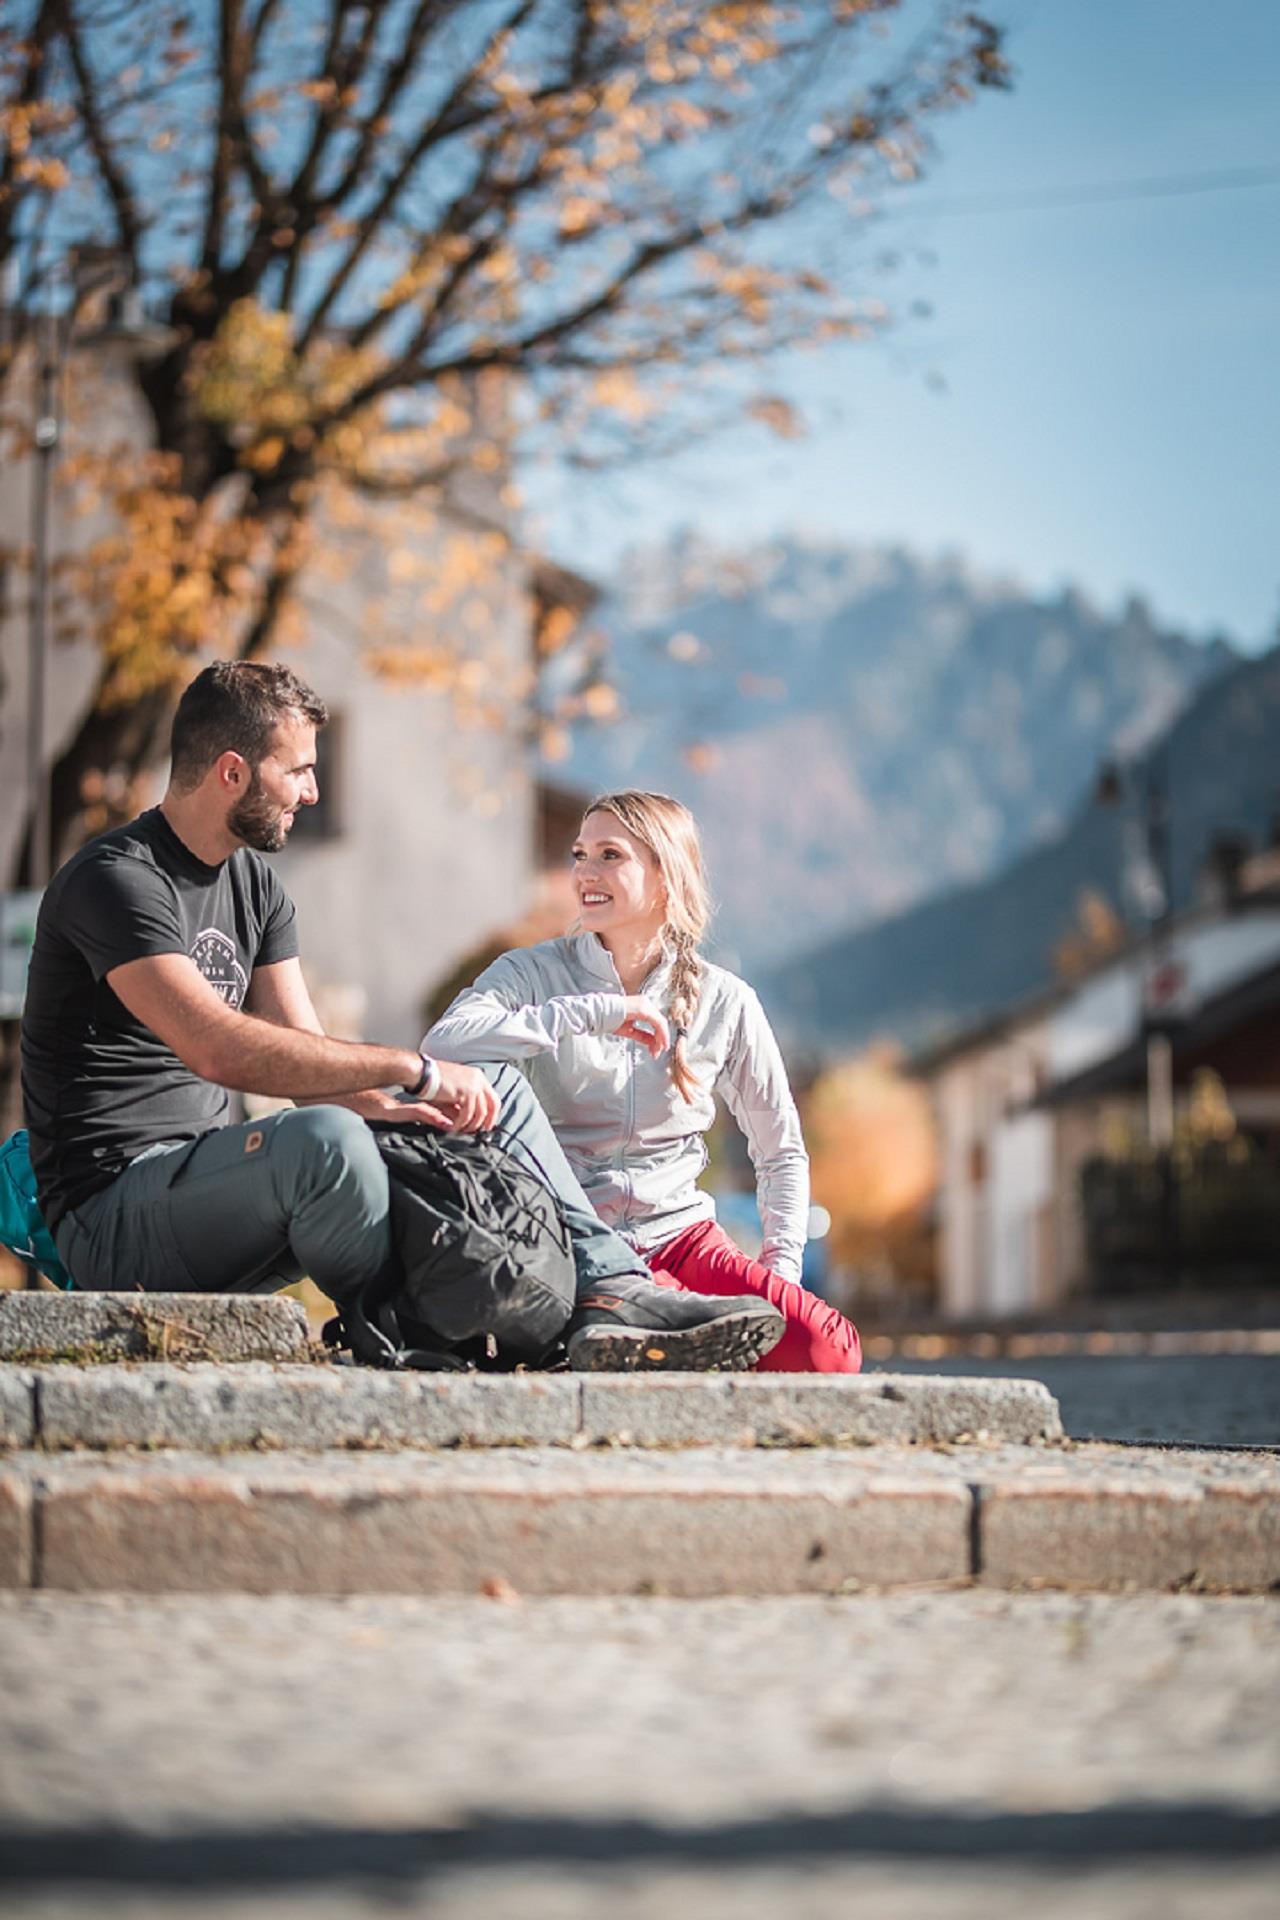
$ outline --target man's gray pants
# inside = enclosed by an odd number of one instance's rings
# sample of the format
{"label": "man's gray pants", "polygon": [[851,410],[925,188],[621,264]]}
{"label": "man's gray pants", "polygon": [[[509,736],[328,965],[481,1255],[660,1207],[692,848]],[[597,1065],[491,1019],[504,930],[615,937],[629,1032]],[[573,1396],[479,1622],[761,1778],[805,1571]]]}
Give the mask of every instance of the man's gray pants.
{"label": "man's gray pants", "polygon": [[[374,1135],[361,1118],[342,1106],[309,1106],[210,1132],[194,1142],[160,1143],[136,1158],[107,1188],[64,1217],[54,1234],[59,1253],[79,1288],[92,1290],[271,1292],[308,1275],[328,1297],[338,1303],[381,1274],[392,1258],[388,1178]],[[595,1215],[527,1081],[515,1067],[505,1062],[483,1068],[502,1100],[497,1132],[500,1143],[551,1186],[561,1205],[572,1239],[579,1291],[605,1278],[648,1275],[641,1258]]]}

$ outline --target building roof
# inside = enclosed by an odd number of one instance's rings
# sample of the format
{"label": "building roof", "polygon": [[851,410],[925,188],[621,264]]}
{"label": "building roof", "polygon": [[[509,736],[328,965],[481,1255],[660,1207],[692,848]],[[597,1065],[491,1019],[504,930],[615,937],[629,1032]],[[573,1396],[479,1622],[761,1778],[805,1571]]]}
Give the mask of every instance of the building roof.
{"label": "building roof", "polygon": [[1022,1027],[1029,1026],[1068,997],[1080,982],[1075,980],[1058,982],[943,1038],[911,1055],[905,1064],[905,1071],[912,1077],[928,1080],[966,1054],[984,1050],[1007,1038]]}
{"label": "building roof", "polygon": [[[1188,1018],[1167,1023],[1163,1030],[1170,1035],[1175,1070],[1247,1024],[1270,1013],[1280,1013],[1280,961],[1273,961],[1203,1002]],[[1115,1092],[1131,1090],[1144,1084],[1146,1069],[1146,1039],[1140,1031],[1122,1047],[1084,1069],[1050,1085],[1027,1105],[1036,1108],[1060,1108]]]}
{"label": "building roof", "polygon": [[[1084,984],[1121,962],[1141,954],[1152,942],[1154,929],[1145,926],[1109,953],[1103,954],[1072,978],[1056,980],[1034,994],[989,1014],[912,1055],[905,1069],[911,1076],[927,1080],[966,1054],[986,1049],[1039,1019],[1069,999]],[[1252,857],[1241,870],[1238,888],[1227,903],[1201,900],[1175,914],[1159,930],[1160,938],[1224,917],[1280,907],[1280,850],[1272,849]]]}
{"label": "building roof", "polygon": [[564,606],[580,616],[590,612],[601,599],[601,588],[588,578],[565,566],[540,555],[532,555],[530,563],[530,578],[533,589],[538,598],[551,605]]}

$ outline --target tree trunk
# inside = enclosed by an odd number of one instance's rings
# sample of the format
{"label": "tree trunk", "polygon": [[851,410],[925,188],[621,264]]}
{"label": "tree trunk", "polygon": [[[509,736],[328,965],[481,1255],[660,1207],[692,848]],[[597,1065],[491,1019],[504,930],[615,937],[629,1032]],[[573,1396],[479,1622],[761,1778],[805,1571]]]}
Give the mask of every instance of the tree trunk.
{"label": "tree trunk", "polygon": [[[107,675],[104,669],[92,703],[68,746],[53,764],[50,774],[50,858],[53,872],[78,844],[77,825],[85,809],[84,782],[91,773],[121,773],[130,781],[157,757],[168,717],[172,710],[173,696],[169,689],[157,689],[126,707],[100,710],[98,704]],[[17,887],[30,884],[31,824],[29,820],[17,850],[13,882]]]}
{"label": "tree trunk", "polygon": [[[120,775],[127,786],[160,759],[180,688],[171,685],[154,689],[127,706],[103,708],[101,704],[109,675],[103,667],[92,700],[69,744],[53,765],[50,775],[50,852],[52,872],[77,848],[83,836],[78,827],[85,809],[84,783],[89,775]],[[246,627],[238,652],[239,659],[260,658],[267,648],[296,576],[296,562],[275,565],[262,585],[257,614]],[[32,822],[28,819],[16,856],[12,885],[29,885]],[[281,545],[286,544],[288,525],[282,533]],[[119,818],[130,817],[126,808]]]}

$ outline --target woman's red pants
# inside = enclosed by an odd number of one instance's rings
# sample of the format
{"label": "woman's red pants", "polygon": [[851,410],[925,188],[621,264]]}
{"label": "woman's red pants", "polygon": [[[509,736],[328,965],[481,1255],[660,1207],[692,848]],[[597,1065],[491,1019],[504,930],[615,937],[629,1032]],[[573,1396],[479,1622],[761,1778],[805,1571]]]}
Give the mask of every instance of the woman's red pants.
{"label": "woman's red pants", "polygon": [[696,1223],[647,1257],[653,1271],[668,1274],[691,1290],[711,1295],[752,1294],[766,1298],[783,1313],[787,1327],[780,1342],[758,1362],[758,1371],[859,1373],[863,1359],[855,1326],[838,1311],[795,1282],[791,1282],[744,1254],[713,1219]]}

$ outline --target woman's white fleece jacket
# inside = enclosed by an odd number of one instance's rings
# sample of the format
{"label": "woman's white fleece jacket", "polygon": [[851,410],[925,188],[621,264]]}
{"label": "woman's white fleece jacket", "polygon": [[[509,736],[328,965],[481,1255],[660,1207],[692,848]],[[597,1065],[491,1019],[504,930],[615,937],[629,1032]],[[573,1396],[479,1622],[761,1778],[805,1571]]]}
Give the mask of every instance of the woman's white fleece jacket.
{"label": "woman's white fleece jacket", "polygon": [[[624,1019],[624,994],[612,957],[594,934],[578,933],[503,954],[456,1000],[423,1039],[423,1050],[437,1058],[466,1063],[516,1061],[526,1073],[581,1184],[599,1216],[646,1257],[695,1223],[715,1216],[714,1200],[694,1184],[708,1161],[704,1138],[714,1119],[718,1093],[743,1130],[755,1171],[763,1232],[762,1263],[798,1282],[807,1230],[810,1176],[799,1120],[778,1046],[755,992],[735,975],[702,959],[697,1007],[686,1042],[686,1058],[702,1089],[687,1103],[671,1081],[669,1054],[654,1061],[643,1047],[612,1032]],[[670,956],[666,956],[640,990],[669,1014]]]}

